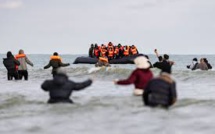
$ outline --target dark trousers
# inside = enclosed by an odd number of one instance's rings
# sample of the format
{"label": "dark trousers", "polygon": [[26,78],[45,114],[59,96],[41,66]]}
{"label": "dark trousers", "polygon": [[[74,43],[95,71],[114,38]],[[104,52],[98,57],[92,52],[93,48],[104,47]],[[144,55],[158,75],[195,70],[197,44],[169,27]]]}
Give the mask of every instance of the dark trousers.
{"label": "dark trousers", "polygon": [[13,78],[16,80],[18,80],[19,76],[18,78],[18,72],[14,71],[15,72],[8,72],[7,75],[8,80],[13,80]]}
{"label": "dark trousers", "polygon": [[19,78],[21,81],[24,76],[25,81],[26,80],[28,80],[28,71],[26,70],[18,70]]}

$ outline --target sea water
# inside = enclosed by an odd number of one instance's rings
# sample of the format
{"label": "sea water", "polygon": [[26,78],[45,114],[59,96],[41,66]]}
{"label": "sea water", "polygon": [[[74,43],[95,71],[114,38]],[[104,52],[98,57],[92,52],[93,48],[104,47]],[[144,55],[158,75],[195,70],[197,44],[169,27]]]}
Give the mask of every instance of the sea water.
{"label": "sea water", "polygon": [[[78,55],[62,55],[63,62],[71,64],[70,66],[64,68],[68,74],[69,78],[77,82],[85,80],[89,78],[93,79],[93,84],[84,90],[78,92],[74,92],[71,97],[75,103],[74,105],[68,104],[60,104],[50,105],[46,103],[49,97],[48,93],[43,91],[40,86],[44,80],[52,78],[51,69],[44,70],[43,68],[49,61],[51,55],[28,55],[28,58],[34,63],[34,67],[28,67],[29,73],[29,81],[7,81],[6,70],[2,63],[0,66],[0,134],[27,134],[31,133],[38,134],[56,134],[60,133],[83,134],[167,134],[214,134],[215,130],[215,118],[214,114],[215,108],[215,72],[213,69],[209,71],[190,71],[185,66],[191,63],[193,57],[199,58],[204,57],[208,58],[209,62],[215,67],[215,55],[170,55],[170,59],[176,62],[173,68],[173,76],[177,83],[177,87],[178,99],[177,103],[168,110],[159,108],[150,108],[143,105],[142,98],[133,96],[132,93],[134,85],[125,86],[113,85],[113,79],[123,79],[127,78],[135,67],[133,64],[119,65],[112,65],[111,68],[98,70],[94,69],[94,65],[84,64],[72,64]],[[149,55],[152,64],[158,59],[153,55]],[[159,69],[151,69],[156,77],[159,73]],[[0,55],[1,59],[6,55]]]}

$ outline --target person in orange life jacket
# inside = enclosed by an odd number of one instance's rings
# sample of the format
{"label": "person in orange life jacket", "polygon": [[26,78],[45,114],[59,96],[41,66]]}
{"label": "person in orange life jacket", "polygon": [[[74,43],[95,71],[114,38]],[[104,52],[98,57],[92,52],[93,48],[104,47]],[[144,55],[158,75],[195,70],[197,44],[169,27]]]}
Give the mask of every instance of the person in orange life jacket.
{"label": "person in orange life jacket", "polygon": [[114,51],[111,46],[107,52],[108,58],[110,60],[112,60],[114,57]]}
{"label": "person in orange life jacket", "polygon": [[16,66],[20,65],[20,62],[14,58],[14,57],[10,51],[8,51],[7,54],[7,58],[5,58],[3,59],[3,63],[7,70],[7,76],[8,80],[12,80],[14,78],[16,80],[18,80],[18,73],[16,69]]}
{"label": "person in orange life jacket", "polygon": [[119,58],[122,58],[123,56],[124,47],[120,44],[118,44],[119,54]]}
{"label": "person in orange life jacket", "polygon": [[101,44],[101,49],[106,49],[107,51],[107,47],[103,44]]}
{"label": "person in orange life jacket", "polygon": [[112,42],[109,42],[107,46],[107,50],[109,50],[111,47],[113,50],[114,47]]}
{"label": "person in orange life jacket", "polygon": [[41,87],[44,91],[49,92],[49,95],[50,97],[48,101],[49,104],[60,103],[73,103],[73,102],[70,98],[71,94],[72,96],[73,91],[79,91],[91,85],[93,80],[89,79],[83,82],[79,82],[79,83],[69,80],[69,79],[65,72],[59,69],[58,69],[56,74],[53,80],[47,80],[42,83]]}
{"label": "person in orange life jacket", "polygon": [[89,51],[88,56],[92,58],[93,58],[94,53],[93,55],[94,49],[94,45],[92,43],[91,46],[89,49]]}
{"label": "person in orange life jacket", "polygon": [[128,45],[126,46],[124,46],[123,55],[124,56],[129,56],[129,50],[130,50]]}
{"label": "person in orange life jacket", "polygon": [[95,65],[96,67],[109,66],[110,66],[107,56],[103,54],[103,55],[100,56],[98,61]]}
{"label": "person in orange life jacket", "polygon": [[99,58],[100,54],[100,50],[97,44],[96,44],[94,48],[94,56],[95,58]]}
{"label": "person in orange life jacket", "polygon": [[107,49],[106,48],[102,48],[100,52],[100,56],[107,56]]}
{"label": "person in orange life jacket", "polygon": [[138,50],[137,50],[136,46],[132,45],[130,48],[130,54],[133,55],[139,54]]}
{"label": "person in orange life jacket", "polygon": [[28,64],[33,67],[33,64],[24,53],[24,52],[21,48],[19,51],[19,54],[14,57],[20,62],[20,66],[19,64],[18,69],[19,78],[20,80],[24,77],[25,80],[28,80],[28,76],[27,65]]}
{"label": "person in orange life jacket", "polygon": [[134,95],[139,96],[143,94],[144,90],[145,89],[148,82],[153,78],[153,74],[150,70],[149,67],[150,69],[150,64],[148,62],[147,58],[143,56],[138,56],[138,57],[134,59],[134,62],[137,68],[135,69],[129,77],[128,79],[122,80],[114,81],[115,84],[124,85],[133,84],[135,85],[134,94]]}
{"label": "person in orange life jacket", "polygon": [[120,55],[119,57],[119,50],[118,46],[115,46],[114,49],[114,59],[119,59]]}
{"label": "person in orange life jacket", "polygon": [[56,75],[57,71],[57,69],[61,67],[65,67],[71,65],[68,63],[62,63],[62,59],[61,58],[56,51],[55,53],[54,51],[53,56],[51,56],[49,63],[43,68],[45,69],[49,69],[47,68],[52,67],[52,71],[53,77]]}

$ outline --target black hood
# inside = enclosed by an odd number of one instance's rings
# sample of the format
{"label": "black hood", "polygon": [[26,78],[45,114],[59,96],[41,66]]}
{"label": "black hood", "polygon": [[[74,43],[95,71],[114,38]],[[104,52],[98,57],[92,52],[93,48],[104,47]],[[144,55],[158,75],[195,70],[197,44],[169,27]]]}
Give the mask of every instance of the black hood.
{"label": "black hood", "polygon": [[68,76],[64,74],[56,74],[54,77],[54,83],[58,85],[62,85],[66,83],[68,80]]}

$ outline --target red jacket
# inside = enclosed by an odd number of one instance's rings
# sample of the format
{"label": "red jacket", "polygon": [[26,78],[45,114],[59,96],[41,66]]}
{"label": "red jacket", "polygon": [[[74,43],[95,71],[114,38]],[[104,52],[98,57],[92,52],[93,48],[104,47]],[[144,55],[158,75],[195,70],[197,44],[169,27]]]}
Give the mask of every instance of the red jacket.
{"label": "red jacket", "polygon": [[138,69],[137,67],[137,69],[133,71],[129,78],[125,80],[121,80],[117,82],[117,84],[122,85],[134,84],[136,89],[142,89],[144,90],[147,84],[153,77],[153,76],[152,72],[148,69]]}

